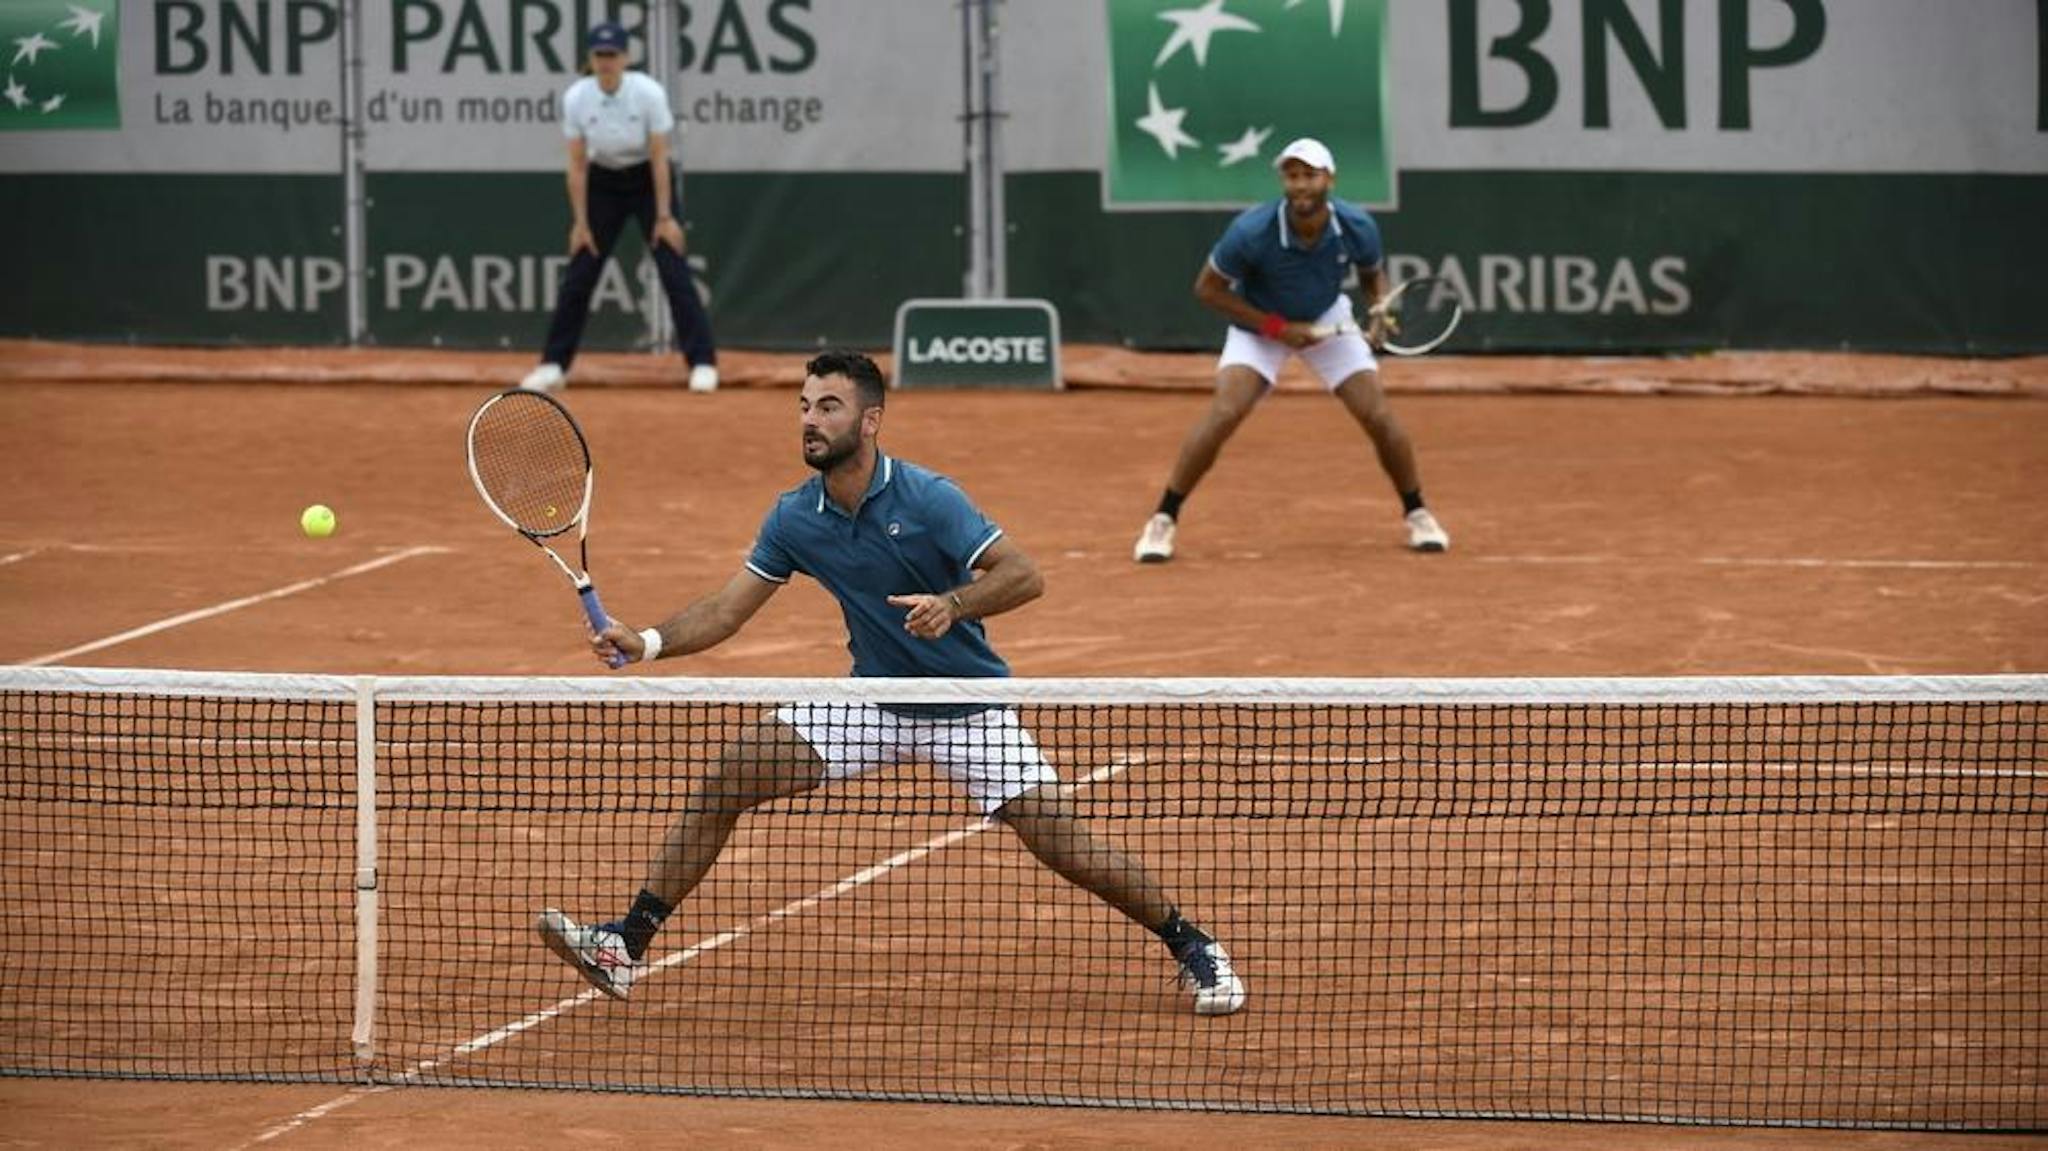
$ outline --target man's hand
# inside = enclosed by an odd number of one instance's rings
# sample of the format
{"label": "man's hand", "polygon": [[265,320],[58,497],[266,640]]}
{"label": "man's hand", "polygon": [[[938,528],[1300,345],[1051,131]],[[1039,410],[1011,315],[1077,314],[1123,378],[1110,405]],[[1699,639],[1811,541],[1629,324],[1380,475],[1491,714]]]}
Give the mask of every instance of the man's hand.
{"label": "man's hand", "polygon": [[1368,322],[1364,333],[1367,343],[1375,350],[1383,349],[1386,338],[1393,332],[1393,327],[1385,312],[1375,309],[1368,312]]}
{"label": "man's hand", "polygon": [[569,235],[568,254],[573,258],[579,251],[588,250],[594,257],[598,254],[593,235],[586,224],[578,223],[572,225]]}
{"label": "man's hand", "polygon": [[655,243],[665,244],[679,255],[685,254],[685,235],[678,221],[671,217],[657,220],[654,230]]}
{"label": "man's hand", "polygon": [[886,601],[892,605],[908,609],[904,624],[905,630],[922,639],[935,640],[945,635],[959,618],[956,595],[909,594],[889,596]]}
{"label": "man's hand", "polygon": [[1319,342],[1313,331],[1314,325],[1310,323],[1288,321],[1281,330],[1279,340],[1294,349],[1302,349]]}
{"label": "man's hand", "polygon": [[592,649],[597,658],[610,669],[613,656],[623,656],[625,663],[638,662],[645,653],[645,645],[638,633],[614,621],[601,632],[591,635],[590,640]]}

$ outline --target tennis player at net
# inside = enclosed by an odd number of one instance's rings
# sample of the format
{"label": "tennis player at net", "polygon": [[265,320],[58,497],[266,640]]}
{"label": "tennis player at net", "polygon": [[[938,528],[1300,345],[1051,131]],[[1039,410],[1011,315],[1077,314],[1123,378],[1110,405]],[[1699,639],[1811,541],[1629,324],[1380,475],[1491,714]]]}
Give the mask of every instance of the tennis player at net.
{"label": "tennis player at net", "polygon": [[[834,352],[810,360],[800,398],[803,458],[818,474],[776,499],[743,568],[723,587],[655,627],[638,633],[615,623],[592,639],[597,655],[642,660],[703,651],[733,636],[796,572],[809,574],[837,598],[847,624],[856,677],[1001,677],[1010,670],[988,641],[981,619],[1017,608],[1042,594],[1042,579],[1034,563],[948,479],[879,451],[885,394],[883,375],[866,355]],[[1173,955],[1199,1015],[1229,1014],[1243,1006],[1248,992],[1221,944],[1184,918],[1146,867],[1094,834],[1032,738],[1009,707],[890,707],[864,704],[828,707],[785,706],[734,741],[695,783],[628,911],[616,921],[585,927],[553,908],[542,912],[538,928],[550,948],[609,996],[625,998],[662,923],[704,877],[744,811],[889,764],[916,760],[934,765],[963,787],[984,813],[1010,827],[1039,861],[1159,936]]]}

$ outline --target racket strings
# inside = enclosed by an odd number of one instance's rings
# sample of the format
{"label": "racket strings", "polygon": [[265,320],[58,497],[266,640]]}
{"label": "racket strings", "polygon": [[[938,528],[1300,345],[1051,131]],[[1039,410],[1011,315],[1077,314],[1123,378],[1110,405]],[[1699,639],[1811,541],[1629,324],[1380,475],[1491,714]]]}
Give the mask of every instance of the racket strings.
{"label": "racket strings", "polygon": [[1434,277],[1422,277],[1406,283],[1385,304],[1380,313],[1382,337],[1390,347],[1402,349],[1430,348],[1441,342],[1461,317],[1461,307],[1456,288]]}
{"label": "racket strings", "polygon": [[478,485],[487,499],[522,531],[543,536],[563,532],[580,518],[585,498],[589,465],[586,447],[569,417],[547,399],[530,395],[505,395],[480,412],[471,429],[471,455]]}

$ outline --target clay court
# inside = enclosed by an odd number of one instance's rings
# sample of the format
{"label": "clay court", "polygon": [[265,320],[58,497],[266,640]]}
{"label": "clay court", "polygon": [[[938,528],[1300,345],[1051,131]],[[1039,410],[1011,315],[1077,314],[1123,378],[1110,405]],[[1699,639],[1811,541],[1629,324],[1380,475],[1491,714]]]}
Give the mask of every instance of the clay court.
{"label": "clay court", "polygon": [[[1168,566],[1135,566],[1129,552],[1183,432],[1204,406],[1208,358],[1073,350],[1066,393],[901,392],[890,397],[883,448],[954,476],[1045,570],[1046,598],[990,627],[1020,677],[1433,677],[1984,674],[2048,670],[2048,361],[1775,356],[1587,360],[1447,357],[1388,370],[1431,500],[1455,539],[1446,556],[1406,553],[1395,502],[1358,432],[1335,404],[1293,379],[1252,418],[1184,514],[1180,555]],[[0,660],[16,663],[381,675],[592,675],[580,613],[555,570],[483,512],[462,463],[462,430],[478,402],[521,369],[517,357],[406,352],[165,352],[0,343],[0,476],[29,498],[0,515]],[[0,1082],[0,1134],[10,1146],[148,1141],[167,1146],[521,1145],[529,1140],[633,1139],[638,1131],[713,1146],[1165,1146],[1210,1139],[1283,1146],[1754,1146],[1907,1147],[1964,1136],[1141,1113],[1096,1110],[684,1099],[546,1092],[12,1080]],[[722,392],[687,394],[673,362],[599,356],[567,396],[597,456],[592,568],[613,613],[642,627],[734,574],[772,495],[801,481],[794,411],[801,356],[732,356]],[[798,581],[726,646],[660,667],[660,675],[839,676],[847,664],[837,607],[814,585]],[[317,501],[337,509],[340,532],[318,542],[297,533],[298,510]],[[2004,1069],[2006,1098],[2041,1099],[2039,1065]],[[2040,878],[2040,828],[2016,828],[2014,843]],[[1967,1137],[1970,1147],[2021,1146],[2023,1137]],[[421,1031],[464,1030],[467,1021],[426,1019]]]}

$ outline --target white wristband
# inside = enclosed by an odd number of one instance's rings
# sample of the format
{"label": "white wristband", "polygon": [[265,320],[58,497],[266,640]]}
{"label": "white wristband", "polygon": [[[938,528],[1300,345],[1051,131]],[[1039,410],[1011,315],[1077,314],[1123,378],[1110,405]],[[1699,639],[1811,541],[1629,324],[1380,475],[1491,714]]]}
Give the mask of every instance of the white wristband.
{"label": "white wristband", "polygon": [[639,633],[644,645],[644,650],[640,658],[641,662],[653,661],[659,657],[663,648],[662,634],[658,628],[648,628]]}

